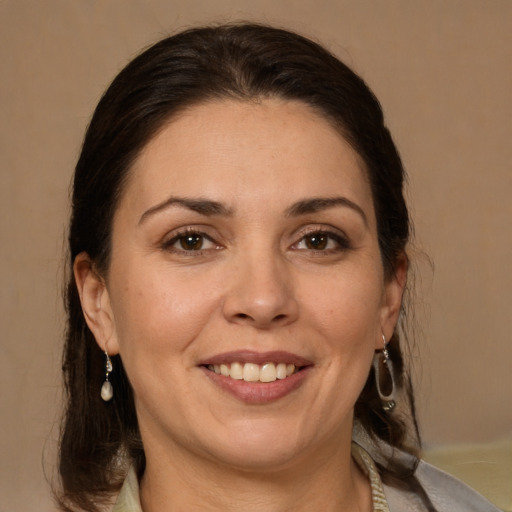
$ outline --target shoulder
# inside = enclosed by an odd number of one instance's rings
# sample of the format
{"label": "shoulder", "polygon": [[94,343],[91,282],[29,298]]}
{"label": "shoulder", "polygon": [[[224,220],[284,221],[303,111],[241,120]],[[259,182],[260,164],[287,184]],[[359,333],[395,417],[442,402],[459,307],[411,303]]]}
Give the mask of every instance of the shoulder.
{"label": "shoulder", "polygon": [[[425,462],[420,460],[416,472],[416,477],[438,512],[500,512],[500,510],[486,499],[461,481]],[[389,486],[383,485],[389,506],[391,512],[419,512],[423,509],[414,493],[405,492]]]}
{"label": "shoulder", "polygon": [[[424,461],[420,460],[415,471],[415,475],[419,483],[425,491],[435,508],[436,512],[501,512],[498,508],[478,493],[456,478]],[[373,440],[357,421],[354,426],[354,440],[370,457],[384,467],[390,459],[395,459],[403,462],[410,467],[416,463],[416,459],[410,454],[404,451],[399,451],[381,441]],[[425,507],[418,496],[412,491],[404,491],[388,485],[382,484],[383,489],[390,512],[425,512]]]}

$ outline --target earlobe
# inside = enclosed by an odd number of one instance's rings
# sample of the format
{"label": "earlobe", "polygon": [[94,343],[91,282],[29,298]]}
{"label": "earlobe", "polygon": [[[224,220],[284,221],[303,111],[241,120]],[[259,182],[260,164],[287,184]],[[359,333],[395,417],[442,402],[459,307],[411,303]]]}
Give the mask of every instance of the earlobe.
{"label": "earlobe", "polygon": [[[405,253],[397,261],[393,275],[386,281],[384,291],[384,303],[381,312],[381,329],[386,341],[390,339],[395,329],[401,309],[403,296],[407,282],[408,263],[408,259]],[[377,349],[383,349],[379,345]]]}
{"label": "earlobe", "polygon": [[87,253],[83,252],[76,256],[73,266],[75,280],[81,303],[83,313],[87,324],[94,336],[101,350],[106,351],[108,342],[108,353],[111,355],[118,353],[118,345],[115,333],[115,329],[114,320],[111,307],[109,294],[104,279],[99,275],[95,269],[92,261]]}

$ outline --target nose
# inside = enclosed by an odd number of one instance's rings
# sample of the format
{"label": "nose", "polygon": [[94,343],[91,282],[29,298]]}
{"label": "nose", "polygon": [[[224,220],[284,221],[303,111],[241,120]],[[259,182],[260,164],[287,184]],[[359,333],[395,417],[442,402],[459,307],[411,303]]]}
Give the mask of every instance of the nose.
{"label": "nose", "polygon": [[223,312],[226,319],[230,322],[239,324],[250,325],[259,329],[269,329],[275,326],[284,326],[294,322],[297,318],[299,308],[294,292],[294,285],[291,273],[284,262],[280,260],[279,256],[259,253],[251,256],[246,255],[236,262],[231,269],[230,284],[223,306]]}

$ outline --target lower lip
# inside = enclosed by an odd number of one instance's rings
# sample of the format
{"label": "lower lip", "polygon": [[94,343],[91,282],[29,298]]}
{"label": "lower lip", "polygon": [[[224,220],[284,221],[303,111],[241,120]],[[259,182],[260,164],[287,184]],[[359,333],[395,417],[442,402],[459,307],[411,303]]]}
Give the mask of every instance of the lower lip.
{"label": "lower lip", "polygon": [[205,367],[200,367],[209,379],[215,384],[241,401],[247,404],[264,404],[276,401],[288,395],[300,387],[309,373],[311,366],[308,366],[288,377],[284,379],[266,383],[258,382],[247,382],[243,380],[238,380],[218,374],[209,370]]}

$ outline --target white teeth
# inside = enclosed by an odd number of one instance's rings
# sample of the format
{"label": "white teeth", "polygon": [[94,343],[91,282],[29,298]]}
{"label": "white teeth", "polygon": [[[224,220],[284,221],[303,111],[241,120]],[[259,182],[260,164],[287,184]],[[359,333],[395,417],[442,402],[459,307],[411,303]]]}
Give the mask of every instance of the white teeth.
{"label": "white teeth", "polygon": [[239,363],[232,363],[230,369],[229,375],[232,379],[241,380],[243,379],[243,366]]}
{"label": "white teeth", "polygon": [[281,380],[286,378],[287,376],[287,365],[284,363],[280,363],[277,365],[276,372],[276,377]]}
{"label": "white teeth", "polygon": [[243,380],[249,382],[255,382],[259,380],[260,374],[260,370],[258,365],[253,363],[246,363],[243,368]]}
{"label": "white teeth", "polygon": [[231,364],[208,365],[209,370],[227,377],[237,380],[243,380],[247,382],[262,382],[266,383],[284,379],[292,375],[296,372],[296,366],[293,364],[280,363],[276,364],[270,362],[260,365],[253,363],[247,363],[243,364],[236,362]]}
{"label": "white teeth", "polygon": [[272,382],[276,380],[277,378],[276,368],[274,364],[272,363],[267,363],[262,366],[260,372],[259,380],[262,382]]}

